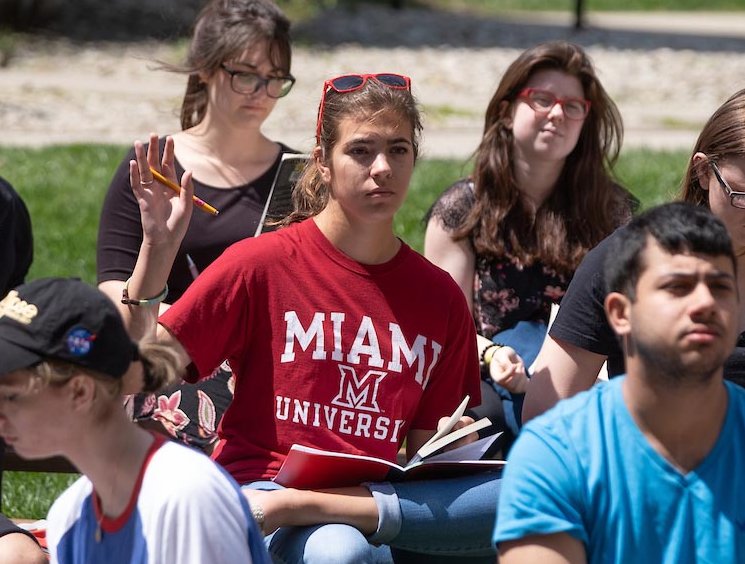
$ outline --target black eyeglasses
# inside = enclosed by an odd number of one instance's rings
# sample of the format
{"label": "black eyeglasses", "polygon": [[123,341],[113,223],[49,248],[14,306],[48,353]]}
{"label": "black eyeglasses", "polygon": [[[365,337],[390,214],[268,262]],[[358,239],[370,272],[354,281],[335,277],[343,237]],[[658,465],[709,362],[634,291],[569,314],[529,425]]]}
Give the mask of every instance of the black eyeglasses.
{"label": "black eyeglasses", "polygon": [[518,98],[524,100],[535,111],[541,113],[549,113],[557,103],[561,106],[565,116],[569,119],[574,120],[582,120],[590,113],[591,101],[580,98],[558,98],[552,92],[544,90],[532,88],[525,88],[519,93]]}
{"label": "black eyeglasses", "polygon": [[254,94],[263,86],[266,90],[268,96],[276,99],[286,96],[292,88],[296,80],[293,76],[289,75],[282,77],[273,77],[265,78],[256,73],[245,71],[230,70],[224,63],[219,67],[231,76],[231,89],[235,92],[241,94]]}
{"label": "black eyeglasses", "polygon": [[745,209],[745,192],[734,191],[723,177],[720,170],[714,161],[709,160],[710,165],[718,182],[725,193],[730,199],[731,206],[741,209]]}

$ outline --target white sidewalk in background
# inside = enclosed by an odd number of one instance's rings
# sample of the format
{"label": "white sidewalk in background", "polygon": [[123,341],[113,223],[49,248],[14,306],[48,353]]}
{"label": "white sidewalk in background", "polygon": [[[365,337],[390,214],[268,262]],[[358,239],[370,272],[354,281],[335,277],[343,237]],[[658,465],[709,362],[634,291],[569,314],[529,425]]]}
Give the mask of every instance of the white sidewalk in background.
{"label": "white sidewalk in background", "polygon": [[[691,34],[700,35],[738,37],[745,38],[745,10],[738,12],[699,11],[693,12],[652,11],[648,12],[606,12],[594,11],[590,8],[586,10],[584,18],[585,27],[603,29]],[[530,23],[564,24],[569,27],[574,25],[574,10],[565,11],[539,12],[528,14],[524,12],[505,13],[503,18],[515,22]]]}
{"label": "white sidewalk in background", "polygon": [[[558,28],[567,39],[585,43],[605,87],[618,106],[625,124],[625,147],[645,146],[655,149],[690,149],[707,117],[730,95],[745,86],[745,13],[586,13],[586,30],[572,33],[572,13],[566,12],[506,14],[489,22],[508,34],[514,31],[519,38],[512,45]],[[152,60],[177,60],[177,47],[163,44],[103,45],[58,43],[46,44],[40,40],[29,48],[21,48],[16,58],[0,72],[0,144],[34,146],[48,144],[97,142],[127,144],[152,132],[165,133],[179,129],[178,110],[184,87],[183,76],[152,70]],[[326,49],[298,46],[293,51],[293,74],[299,79],[290,95],[280,101],[264,127],[267,135],[306,152],[312,144],[321,83],[330,75],[363,70],[387,70],[409,74],[424,112],[423,157],[467,158],[476,148],[482,133],[484,112],[500,76],[523,48],[491,46],[474,48],[461,46],[369,47],[348,44]],[[446,36],[450,23],[446,16],[428,19],[428,38]],[[403,12],[400,18],[383,13],[394,30],[419,14]]]}

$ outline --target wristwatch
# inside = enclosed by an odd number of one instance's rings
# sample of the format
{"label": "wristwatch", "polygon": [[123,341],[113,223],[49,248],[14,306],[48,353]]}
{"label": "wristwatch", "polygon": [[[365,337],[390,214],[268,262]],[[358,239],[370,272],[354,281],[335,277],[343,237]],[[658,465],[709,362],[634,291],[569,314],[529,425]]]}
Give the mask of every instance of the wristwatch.
{"label": "wristwatch", "polygon": [[263,509],[260,505],[256,504],[252,504],[251,509],[252,515],[261,533],[265,535],[264,530],[265,515]]}

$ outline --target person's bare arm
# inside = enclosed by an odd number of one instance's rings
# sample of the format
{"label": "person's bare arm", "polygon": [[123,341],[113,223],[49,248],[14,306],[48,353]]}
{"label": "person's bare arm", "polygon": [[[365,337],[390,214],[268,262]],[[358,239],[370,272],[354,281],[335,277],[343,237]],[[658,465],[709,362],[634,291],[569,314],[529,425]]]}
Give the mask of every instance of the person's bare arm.
{"label": "person's bare arm", "polygon": [[[162,158],[159,154],[157,135],[151,134],[147,151],[141,142],[135,141],[135,160],[130,161],[130,183],[139,207],[143,233],[143,239],[128,287],[129,298],[141,300],[158,296],[164,289],[176,255],[188,227],[192,211],[193,186],[190,172],[185,172],[181,179],[181,192],[178,194],[154,180],[150,168],[157,170],[173,182],[177,183],[174,160],[174,145],[172,137],[167,137]],[[154,337],[157,317],[160,310],[153,305],[139,306],[121,304],[123,283],[117,281],[103,282],[99,288],[117,304],[129,333],[136,340]]]}
{"label": "person's bare arm", "polygon": [[473,290],[475,271],[475,256],[467,240],[463,239],[457,241],[452,238],[451,234],[436,216],[429,220],[425,233],[424,248],[424,256],[433,263],[448,272],[461,289],[465,297],[470,311],[473,311]]}
{"label": "person's bare arm", "polygon": [[[379,515],[376,502],[366,487],[349,487],[318,490],[303,490],[289,489],[268,491],[244,489],[243,491],[250,503],[261,508],[265,518],[263,532],[267,535],[282,526],[303,526],[327,523],[342,523],[355,527],[367,536],[377,531]],[[410,430],[407,436],[407,458],[411,458],[422,445],[433,436],[435,430]],[[478,439],[478,433],[472,433],[447,447],[454,448]],[[464,416],[455,424],[454,429],[458,429],[473,422],[472,417]],[[438,422],[438,428],[450,418],[444,417]],[[161,326],[159,333],[166,332]]]}
{"label": "person's bare arm", "polygon": [[587,561],[585,548],[581,542],[565,533],[529,536],[515,541],[508,541],[499,544],[499,556],[498,563],[503,564],[583,564]]}
{"label": "person's bare arm", "polygon": [[116,305],[124,321],[130,336],[151,337],[158,317],[168,309],[171,305],[161,302],[157,308],[154,307],[148,308],[148,312],[140,312],[139,315],[131,315],[131,307],[139,307],[126,305],[121,303],[122,295],[125,283],[124,281],[114,280],[110,280],[99,283],[98,289],[108,296]]}
{"label": "person's bare arm", "polygon": [[23,533],[12,532],[0,537],[0,564],[48,564],[49,561],[37,543],[31,538]]}
{"label": "person's bare arm", "polygon": [[243,492],[253,507],[260,507],[264,515],[263,533],[268,534],[283,526],[305,526],[329,523],[342,523],[355,527],[366,535],[374,534],[378,525],[378,511],[376,503],[370,492],[366,487],[359,486],[315,491],[311,490],[284,489],[272,491],[244,489]]}
{"label": "person's bare arm", "polygon": [[[470,245],[466,239],[456,241],[452,238],[451,234],[437,217],[432,217],[428,223],[425,234],[424,249],[424,256],[438,266],[449,272],[464,294],[470,311],[473,312],[473,291],[475,272],[475,255]],[[527,382],[527,378],[522,360],[516,352],[510,347],[505,347],[493,355],[493,360],[490,364],[490,375],[495,382],[516,393],[524,392]],[[477,341],[479,354],[487,347],[494,344],[487,338],[477,334]]]}
{"label": "person's bare arm", "polygon": [[555,339],[547,334],[540,351],[532,366],[532,376],[528,383],[522,414],[523,423],[539,415],[555,405],[558,401],[572,396],[591,387],[596,380],[606,356],[591,352],[561,340]]}

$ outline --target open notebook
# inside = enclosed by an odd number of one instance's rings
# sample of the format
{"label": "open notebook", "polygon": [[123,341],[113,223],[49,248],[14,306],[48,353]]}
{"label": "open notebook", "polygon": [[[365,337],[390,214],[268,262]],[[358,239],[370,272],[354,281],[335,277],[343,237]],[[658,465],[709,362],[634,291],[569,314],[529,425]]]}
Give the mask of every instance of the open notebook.
{"label": "open notebook", "polygon": [[446,447],[469,434],[490,425],[490,421],[485,418],[453,432],[454,427],[464,412],[469,400],[468,395],[441,429],[420,448],[414,457],[404,466],[385,460],[368,456],[328,451],[296,444],[291,447],[274,481],[284,486],[302,489],[316,489],[353,486],[366,482],[448,478],[483,472],[501,470],[505,461],[489,459],[489,453],[500,435],[492,435],[452,450],[444,451]]}
{"label": "open notebook", "polygon": [[308,154],[300,154],[284,153],[282,157],[260,220],[254,236],[277,229],[275,222],[284,218],[293,210],[292,191],[309,158]]}

